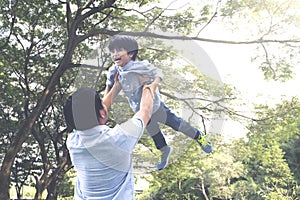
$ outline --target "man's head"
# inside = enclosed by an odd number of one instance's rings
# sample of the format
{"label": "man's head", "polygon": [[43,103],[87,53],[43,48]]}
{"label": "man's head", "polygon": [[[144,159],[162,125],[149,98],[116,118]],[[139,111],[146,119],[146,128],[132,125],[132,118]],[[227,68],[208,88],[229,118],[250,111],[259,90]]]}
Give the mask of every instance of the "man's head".
{"label": "man's head", "polygon": [[96,90],[89,88],[80,88],[69,97],[66,102],[64,108],[64,114],[67,125],[68,131],[70,131],[74,129],[79,130],[84,130],[89,129],[100,124],[105,124],[107,120],[108,113],[106,107],[102,103],[102,101],[99,96]]}
{"label": "man's head", "polygon": [[124,36],[118,35],[111,38],[108,48],[111,53],[112,59],[118,66],[122,66],[122,67],[127,64],[130,60],[136,60],[136,59],[138,52],[138,45],[137,41],[133,38],[128,36]]}

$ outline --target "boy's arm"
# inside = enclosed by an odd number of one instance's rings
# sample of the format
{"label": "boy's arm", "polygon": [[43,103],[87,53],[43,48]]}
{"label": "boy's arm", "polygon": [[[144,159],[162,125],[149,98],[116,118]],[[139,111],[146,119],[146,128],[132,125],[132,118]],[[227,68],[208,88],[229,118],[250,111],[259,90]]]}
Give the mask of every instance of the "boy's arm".
{"label": "boy's arm", "polygon": [[158,86],[161,81],[161,77],[155,77],[154,79],[148,78],[150,77],[145,77],[139,74],[137,74],[135,75],[139,78],[140,84],[151,89],[151,93],[154,98],[154,96],[155,92]]}
{"label": "boy's arm", "polygon": [[163,74],[161,69],[156,67],[155,79],[158,78],[159,78],[159,83],[163,78]]}
{"label": "boy's arm", "polygon": [[152,72],[150,78],[151,76],[151,80],[149,81],[154,82],[155,82],[159,84],[162,80],[163,78],[163,74],[161,69],[154,66],[155,65],[150,65],[149,68]]}
{"label": "boy's arm", "polygon": [[145,85],[143,84],[148,83],[150,84],[153,83],[159,84],[161,82],[162,78],[158,76],[154,78],[155,79],[149,77],[145,77],[140,74],[136,73],[136,75],[139,79],[141,85]]}

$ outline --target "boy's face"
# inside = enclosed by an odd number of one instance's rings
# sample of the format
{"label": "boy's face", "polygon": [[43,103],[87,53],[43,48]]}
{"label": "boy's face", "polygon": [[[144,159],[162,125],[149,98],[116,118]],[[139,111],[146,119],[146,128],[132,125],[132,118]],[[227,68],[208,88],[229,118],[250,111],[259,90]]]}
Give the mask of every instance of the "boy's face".
{"label": "boy's face", "polygon": [[114,63],[118,66],[122,67],[126,65],[132,58],[133,54],[128,54],[128,52],[123,48],[119,49],[113,49],[115,50],[111,52],[111,56]]}

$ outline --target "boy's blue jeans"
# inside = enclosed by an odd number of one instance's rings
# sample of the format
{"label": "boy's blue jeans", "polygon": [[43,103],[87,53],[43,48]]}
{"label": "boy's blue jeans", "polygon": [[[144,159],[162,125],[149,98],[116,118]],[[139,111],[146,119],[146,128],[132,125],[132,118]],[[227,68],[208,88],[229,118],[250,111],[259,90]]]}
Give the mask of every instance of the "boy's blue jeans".
{"label": "boy's blue jeans", "polygon": [[173,113],[171,111],[162,101],[159,108],[155,113],[153,113],[149,123],[147,124],[146,129],[149,134],[152,138],[155,144],[157,149],[161,149],[163,147],[167,145],[164,137],[160,129],[160,127],[158,123],[161,123],[166,125],[172,128],[176,131],[182,132],[183,133],[189,137],[193,139],[197,138],[199,134],[199,131],[183,119],[177,116]]}

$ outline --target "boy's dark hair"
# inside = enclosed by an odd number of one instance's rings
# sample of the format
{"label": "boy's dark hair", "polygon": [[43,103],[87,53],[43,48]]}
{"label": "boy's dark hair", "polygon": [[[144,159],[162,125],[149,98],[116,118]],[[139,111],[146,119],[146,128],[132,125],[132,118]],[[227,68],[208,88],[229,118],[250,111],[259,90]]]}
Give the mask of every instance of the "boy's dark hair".
{"label": "boy's dark hair", "polygon": [[63,109],[64,114],[67,126],[67,131],[70,132],[74,129],[79,130],[84,130],[89,129],[95,126],[99,125],[99,121],[100,117],[99,110],[103,110],[102,101],[95,89],[88,88],[80,88],[70,96],[67,99]]}
{"label": "boy's dark hair", "polygon": [[115,50],[119,50],[123,48],[129,53],[127,54],[133,53],[133,55],[132,60],[136,60],[136,59],[138,52],[138,45],[137,41],[133,38],[129,36],[117,35],[118,36],[113,36],[110,40],[109,46],[108,47],[110,52],[112,52]]}

